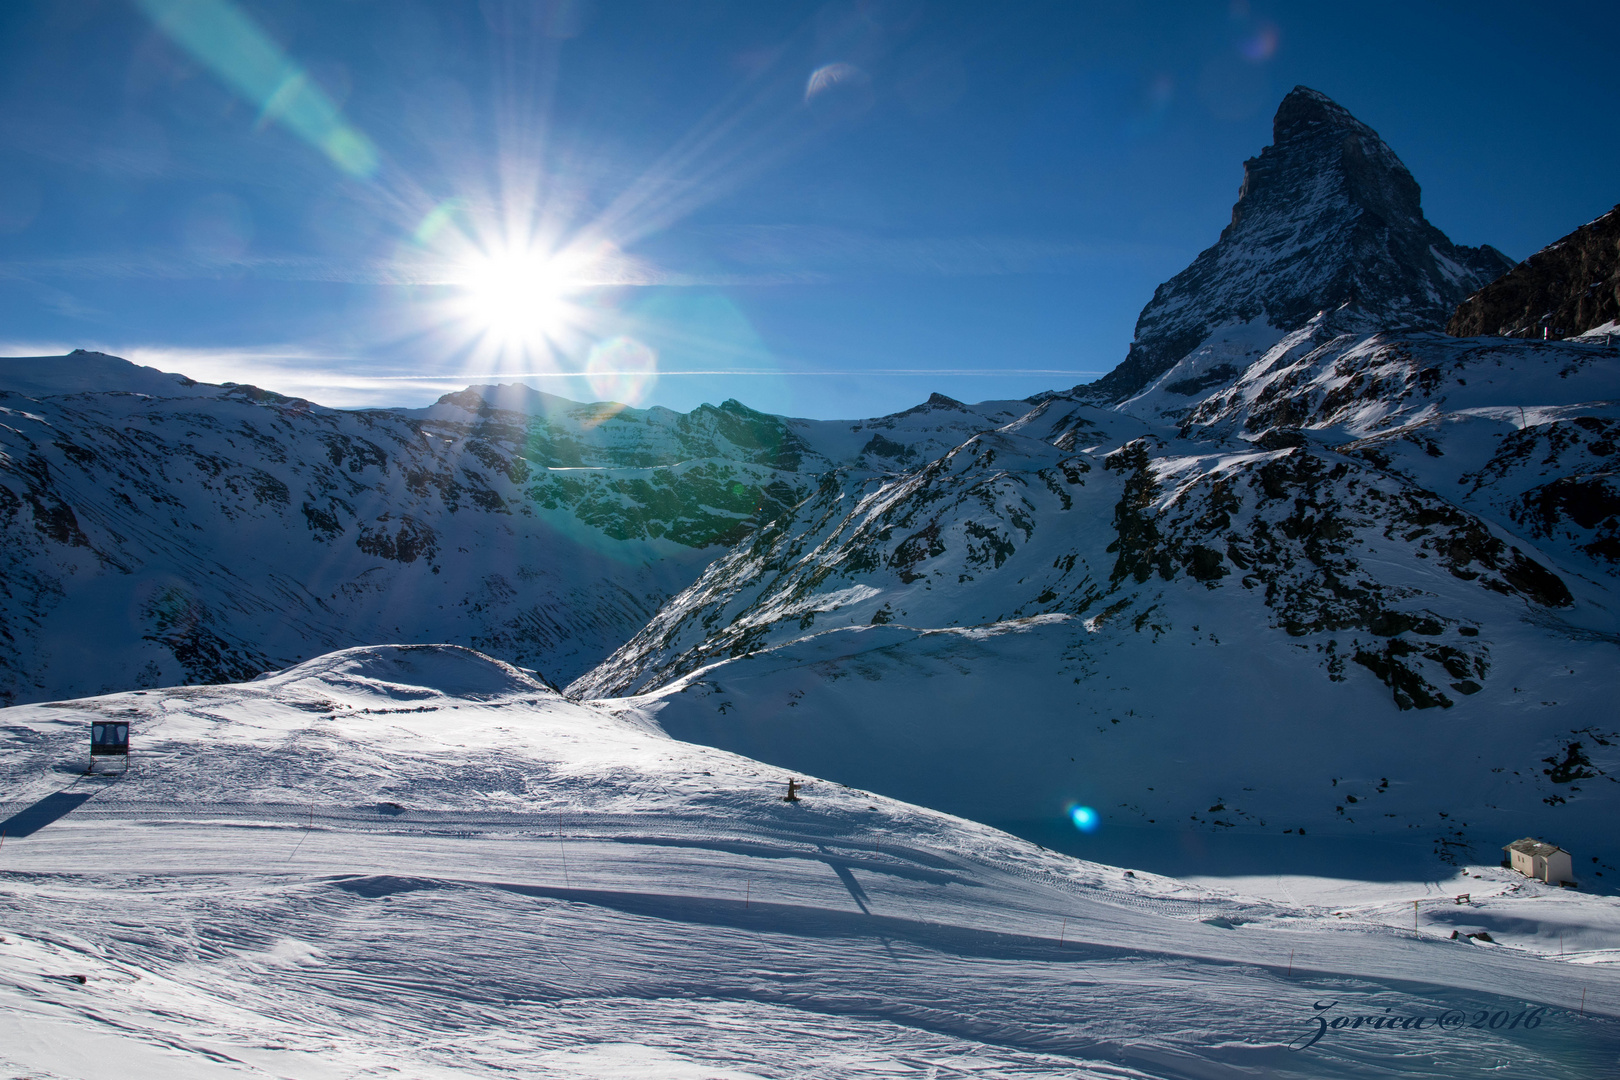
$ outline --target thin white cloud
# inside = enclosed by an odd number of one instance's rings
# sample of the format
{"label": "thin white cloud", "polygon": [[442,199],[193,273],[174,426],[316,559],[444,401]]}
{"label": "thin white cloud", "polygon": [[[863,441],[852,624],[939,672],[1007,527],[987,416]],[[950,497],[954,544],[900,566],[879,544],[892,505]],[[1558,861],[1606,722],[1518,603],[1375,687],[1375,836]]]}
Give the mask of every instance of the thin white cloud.
{"label": "thin white cloud", "polygon": [[[0,356],[61,356],[78,347],[108,353],[147,367],[188,376],[201,382],[249,384],[337,408],[381,408],[421,402],[474,385],[523,382],[547,384],[591,396],[585,372],[572,370],[426,372],[389,370],[337,350],[293,345],[213,348],[38,340],[0,343]],[[930,380],[951,377],[1045,376],[1078,380],[1101,376],[1101,371],[1064,368],[813,368],[716,367],[659,370],[659,380],[685,378],[802,379],[867,377]],[[594,377],[621,373],[596,371]]]}

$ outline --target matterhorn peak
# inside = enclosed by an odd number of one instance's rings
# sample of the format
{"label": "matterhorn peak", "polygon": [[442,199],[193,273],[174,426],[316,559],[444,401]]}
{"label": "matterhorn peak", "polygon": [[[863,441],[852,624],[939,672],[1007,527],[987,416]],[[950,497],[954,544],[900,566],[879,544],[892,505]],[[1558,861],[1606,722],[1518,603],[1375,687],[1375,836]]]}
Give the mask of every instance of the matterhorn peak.
{"label": "matterhorn peak", "polygon": [[1349,205],[1381,221],[1419,229],[1429,228],[1421,210],[1421,189],[1409,171],[1377,133],[1323,93],[1298,85],[1282,101],[1273,123],[1273,144],[1245,163],[1244,179],[1233,214],[1233,225],[1256,206],[1286,210],[1306,190],[1316,195],[1317,189],[1301,185],[1302,173],[1315,177],[1320,186],[1339,189]]}
{"label": "matterhorn peak", "polygon": [[1349,111],[1326,95],[1309,87],[1297,85],[1288,93],[1280,104],[1273,122],[1273,146],[1279,146],[1324,127],[1376,136],[1371,129],[1356,119]]}
{"label": "matterhorn peak", "polygon": [[[1231,221],[1215,244],[1159,289],[1141,313],[1126,361],[1092,387],[1093,394],[1119,403],[1161,382],[1206,389],[1213,373],[1237,375],[1244,359],[1328,311],[1335,326],[1365,330],[1442,327],[1459,300],[1508,270],[1513,262],[1493,248],[1456,246],[1423,216],[1419,183],[1377,133],[1324,93],[1299,85],[1282,100],[1273,123],[1273,143],[1247,162]],[[1170,373],[1195,353],[1198,369]]]}

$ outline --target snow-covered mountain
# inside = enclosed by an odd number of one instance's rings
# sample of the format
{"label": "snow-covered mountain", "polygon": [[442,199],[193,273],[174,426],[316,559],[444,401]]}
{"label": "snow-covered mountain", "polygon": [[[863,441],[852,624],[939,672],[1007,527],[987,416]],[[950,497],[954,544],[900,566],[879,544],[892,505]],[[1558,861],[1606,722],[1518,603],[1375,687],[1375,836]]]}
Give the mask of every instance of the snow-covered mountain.
{"label": "snow-covered mountain", "polygon": [[1421,218],[1416,184],[1372,132],[1322,96],[1299,88],[1278,111],[1277,143],[1252,163],[1233,227],[1148,306],[1145,337],[1105,383],[1043,398],[1024,415],[902,475],[831,483],[719,559],[608,660],[568,689],[574,697],[635,696],[673,733],[1034,834],[1075,802],[1098,808],[1112,827],[1290,835],[1353,834],[1419,842],[1450,858],[1480,857],[1505,834],[1543,831],[1581,849],[1593,874],[1620,864],[1609,823],[1620,811],[1620,733],[1611,704],[1620,690],[1620,499],[1613,481],[1620,413],[1620,351],[1599,336],[1564,342],[1453,338],[1409,324],[1435,324],[1500,258],[1452,247]]}
{"label": "snow-covered mountain", "polygon": [[1088,395],[1112,403],[1158,389],[1164,399],[1157,407],[1171,413],[1193,403],[1204,391],[1229,382],[1279,339],[1323,312],[1332,312],[1335,326],[1346,332],[1443,327],[1459,301],[1512,267],[1512,261],[1493,248],[1456,246],[1423,216],[1418,182],[1377,134],[1324,94],[1298,86],[1283,99],[1273,122],[1273,144],[1247,162],[1231,221],[1218,240],[1183,271],[1159,287],[1141,313],[1127,358],[1112,372],[1088,387]]}
{"label": "snow-covered mountain", "polygon": [[664,601],[761,520],[786,513],[836,467],[867,474],[930,458],[1028,408],[1018,401],[971,408],[941,397],[899,416],[844,423],[786,420],[730,402],[685,414],[571,402],[519,386],[472,387],[423,410],[338,411],[245,386],[210,386],[99,354],[0,360],[0,585],[0,702],[22,702],[138,686],[242,679],[339,647],[390,639],[475,645],[567,683],[636,632]]}
{"label": "snow-covered mountain", "polygon": [[[1607,822],[1620,812],[1620,732],[1610,704],[1619,690],[1613,516],[1592,520],[1579,496],[1615,452],[1616,399],[1620,394],[1620,352],[1592,345],[1459,341],[1432,336],[1360,340],[1293,370],[1296,427],[1268,428],[1255,441],[1150,429],[1142,419],[1052,399],[1022,421],[974,438],[936,462],[851,495],[830,487],[717,562],[622,650],[570,689],[572,695],[643,694],[671,733],[1014,828],[1058,816],[1071,801],[1095,806],[1116,826],[1380,835],[1477,858],[1501,832],[1547,831],[1611,867],[1620,862]],[[1386,382],[1385,408],[1373,411],[1346,392],[1334,400],[1361,410],[1351,423],[1326,400],[1359,378]]]}
{"label": "snow-covered mountain", "polygon": [[[720,750],[669,739],[639,708],[568,702],[522,671],[461,648],[384,646],[342,651],[247,684],[161,689],[1,710],[0,1074],[89,1080],[411,1076],[666,1077],[688,1080],[901,1076],[1187,1080],[1261,1075],[1289,1080],[1369,1080],[1401,1074],[1470,1079],[1522,1060],[1547,1080],[1605,1079],[1620,1049],[1620,916],[1611,897],[1572,893],[1485,864],[1446,869],[1376,851],[1331,850],[1330,873],[1195,881],[1066,857],[972,822],[797,772],[797,802],[783,802],[789,773]],[[112,718],[131,724],[133,758],[123,775],[82,775],[88,729]]]}

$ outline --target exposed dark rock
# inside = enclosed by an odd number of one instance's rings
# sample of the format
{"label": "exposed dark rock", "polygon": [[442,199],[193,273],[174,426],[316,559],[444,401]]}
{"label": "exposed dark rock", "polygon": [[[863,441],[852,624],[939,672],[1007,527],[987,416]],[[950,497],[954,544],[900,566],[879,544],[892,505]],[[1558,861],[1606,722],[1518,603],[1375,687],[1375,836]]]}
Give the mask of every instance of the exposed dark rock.
{"label": "exposed dark rock", "polygon": [[1595,534],[1582,547],[1587,553],[1610,562],[1620,562],[1620,474],[1606,473],[1561,478],[1526,493],[1523,497],[1524,512],[1520,518],[1536,535],[1551,536],[1568,521]]}
{"label": "exposed dark rock", "polygon": [[1129,577],[1142,584],[1155,573],[1167,580],[1173,577],[1170,552],[1158,527],[1158,516],[1149,509],[1159,492],[1145,440],[1136,440],[1105,460],[1105,468],[1127,474],[1122,495],[1115,507],[1114,525],[1117,538],[1106,550],[1118,556],[1110,578],[1116,584]]}
{"label": "exposed dark rock", "polygon": [[397,530],[392,525],[392,515],[386,513],[377,519],[380,528],[362,527],[355,545],[363,552],[382,558],[405,563],[414,562],[418,557],[432,560],[437,552],[437,537],[431,528],[407,515],[399,515]]}
{"label": "exposed dark rock", "polygon": [[1197,580],[1209,583],[1217,581],[1230,573],[1219,551],[1203,545],[1193,545],[1189,550],[1185,565],[1188,574]]}
{"label": "exposed dark rock", "polygon": [[302,510],[311,531],[315,536],[324,541],[330,541],[344,532],[342,522],[331,512],[305,502],[302,506]]}
{"label": "exposed dark rock", "polygon": [[1585,753],[1581,742],[1575,741],[1565,745],[1563,758],[1549,757],[1542,760],[1550,767],[1542,771],[1554,784],[1569,784],[1577,780],[1596,778],[1598,774],[1592,771],[1592,763]]}
{"label": "exposed dark rock", "polygon": [[1306,440],[1302,433],[1296,428],[1278,428],[1265,431],[1258,439],[1254,440],[1256,445],[1265,450],[1278,450],[1305,446]]}
{"label": "exposed dark rock", "polygon": [[1455,336],[1570,337],[1620,319],[1620,205],[1545,248],[1460,303],[1447,326],[1447,332]]}
{"label": "exposed dark rock", "polygon": [[861,454],[897,461],[908,461],[914,456],[910,447],[887,439],[880,433],[876,433],[861,450]]}
{"label": "exposed dark rock", "polygon": [[1395,703],[1401,709],[1450,708],[1454,702],[1433,686],[1416,670],[1401,660],[1418,652],[1414,645],[1402,638],[1392,638],[1381,651],[1358,650],[1353,658],[1371,671],[1392,690]]}

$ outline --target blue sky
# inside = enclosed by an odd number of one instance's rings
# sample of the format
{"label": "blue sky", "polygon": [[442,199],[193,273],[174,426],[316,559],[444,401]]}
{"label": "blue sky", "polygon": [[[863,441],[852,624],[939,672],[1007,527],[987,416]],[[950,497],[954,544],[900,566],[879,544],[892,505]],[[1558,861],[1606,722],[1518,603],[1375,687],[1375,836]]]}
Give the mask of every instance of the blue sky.
{"label": "blue sky", "polygon": [[1275,103],[1297,82],[1325,91],[1379,131],[1422,183],[1427,216],[1455,240],[1525,256],[1620,201],[1620,143],[1611,132],[1620,68],[1611,61],[1612,7],[1491,3],[954,3],[907,0],[798,3],[541,0],[9,0],[0,16],[0,350],[16,355],[91,346],[212,381],[247,381],[331,404],[421,404],[470,382],[517,379],[566,396],[688,408],[733,397],[759,409],[816,417],[872,415],[910,406],[935,390],[972,401],[1085,382],[1120,361],[1151,290],[1214,240],[1228,219],[1245,160],[1268,142]]}

